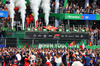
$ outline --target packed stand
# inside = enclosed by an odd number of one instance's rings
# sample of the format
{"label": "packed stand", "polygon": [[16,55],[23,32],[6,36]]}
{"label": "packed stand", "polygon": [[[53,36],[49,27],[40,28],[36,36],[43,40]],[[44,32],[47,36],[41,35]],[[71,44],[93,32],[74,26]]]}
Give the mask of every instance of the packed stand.
{"label": "packed stand", "polygon": [[[1,23],[5,23],[5,26],[4,26],[0,24],[0,32],[2,28],[3,27],[7,27],[7,23],[6,23],[8,19],[4,17],[5,18],[1,17],[0,16],[0,21]],[[0,3],[0,11],[7,11],[7,8],[5,4],[2,4],[1,0]]]}
{"label": "packed stand", "polygon": [[46,49],[48,48],[43,49],[31,48],[21,48],[23,49],[17,48],[0,48],[0,66],[99,66],[100,64],[100,49],[94,49],[96,50],[88,49],[82,49],[84,50],[78,49],[65,49],[67,48],[62,49],[58,49],[58,52],[56,48],[52,49]]}
{"label": "packed stand", "polygon": [[7,8],[5,4],[2,4],[1,0],[0,3],[0,11],[7,11]]}
{"label": "packed stand", "polygon": [[79,6],[79,3],[75,3],[77,4],[71,2],[71,4],[67,3],[65,10],[64,8],[64,13],[68,13],[79,14],[100,14],[100,8],[97,4],[96,6],[96,9],[93,8],[93,5],[89,6],[88,6],[85,8]]}
{"label": "packed stand", "polygon": [[[80,14],[100,14],[100,9],[99,5],[96,5],[95,9],[92,3],[91,5],[86,7],[85,9],[84,6],[82,7],[79,6],[79,3],[75,3],[71,2],[71,3],[68,2],[65,8],[64,5],[64,0],[60,0],[59,3],[59,13],[67,13]],[[51,0],[51,6],[50,4],[51,10],[50,12],[52,13],[55,13],[55,1],[53,1]],[[43,12],[40,7],[40,13],[44,13]]]}
{"label": "packed stand", "polygon": [[100,30],[96,27],[95,29],[91,29],[90,27],[90,39],[92,43],[92,44],[97,45],[99,45],[100,43]]}

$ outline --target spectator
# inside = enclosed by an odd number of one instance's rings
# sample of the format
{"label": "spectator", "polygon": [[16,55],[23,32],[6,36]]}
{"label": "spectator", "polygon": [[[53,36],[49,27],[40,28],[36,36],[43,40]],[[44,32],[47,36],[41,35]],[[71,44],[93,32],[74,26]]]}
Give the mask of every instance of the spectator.
{"label": "spectator", "polygon": [[79,57],[76,62],[75,60],[75,62],[71,65],[74,66],[83,66],[82,62],[81,64],[81,59]]}
{"label": "spectator", "polygon": [[18,63],[19,64],[20,64],[21,58],[21,56],[19,52],[17,52],[16,56]]}
{"label": "spectator", "polygon": [[[90,66],[90,62],[93,66],[94,65],[100,66],[98,65],[96,64],[99,64],[100,60],[99,62],[100,58],[99,59],[100,55],[100,53],[99,55],[100,49],[93,50],[91,49],[82,49],[84,50],[78,49],[72,49],[74,50],[70,49],[58,49],[58,53],[57,54],[57,49],[49,49],[43,48],[45,49],[28,48],[2,48],[4,49],[0,48],[0,60],[2,63],[0,64],[6,64],[6,66],[10,65],[13,66],[30,66],[28,65],[35,66],[52,66],[50,65],[54,66],[67,66],[65,65],[70,66],[68,65],[72,66],[76,66],[76,64],[80,65],[81,66],[85,65],[86,66]],[[18,62],[16,55],[21,53],[21,56],[22,60],[24,59],[25,64],[24,62],[23,64],[23,60],[22,62],[21,60],[19,65]],[[36,58],[36,59],[32,61],[32,63],[30,62],[32,57],[31,55],[32,53],[35,54]],[[55,64],[54,62],[56,62],[56,65]],[[50,61],[52,60],[53,62]],[[20,53],[18,53],[19,51]],[[10,52],[7,52],[8,51]]]}
{"label": "spectator", "polygon": [[90,62],[91,58],[90,58],[88,53],[84,59],[85,63],[85,65],[83,66],[90,66]]}
{"label": "spectator", "polygon": [[56,54],[55,60],[56,64],[56,66],[61,66],[59,65],[63,62],[62,61],[60,54],[58,54],[60,53]]}
{"label": "spectator", "polygon": [[94,31],[92,29],[90,33],[91,38],[90,38],[93,45],[94,35]]}
{"label": "spectator", "polygon": [[97,43],[99,46],[100,44],[100,37]]}
{"label": "spectator", "polygon": [[76,14],[80,14],[80,10],[78,9],[77,8]]}
{"label": "spectator", "polygon": [[29,66],[29,64],[30,56],[26,54],[25,53],[24,65],[25,66]]}
{"label": "spectator", "polygon": [[42,59],[38,59],[38,63],[37,61],[36,66],[43,66],[42,61]]}
{"label": "spectator", "polygon": [[63,62],[62,64],[61,62],[60,66],[64,66]]}
{"label": "spectator", "polygon": [[49,66],[50,66],[51,58],[50,54],[47,54],[46,60],[47,59],[46,65]]}
{"label": "spectator", "polygon": [[67,59],[66,55],[67,55],[65,52],[62,58],[62,62],[63,62],[65,66],[67,66],[67,62],[66,64],[67,60],[66,57]]}

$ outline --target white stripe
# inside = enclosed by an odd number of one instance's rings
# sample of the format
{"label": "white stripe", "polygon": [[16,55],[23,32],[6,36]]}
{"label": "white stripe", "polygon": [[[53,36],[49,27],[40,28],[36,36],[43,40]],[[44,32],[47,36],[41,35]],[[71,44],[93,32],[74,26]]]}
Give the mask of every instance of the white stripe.
{"label": "white stripe", "polygon": [[85,48],[84,42],[82,45],[83,49]]}

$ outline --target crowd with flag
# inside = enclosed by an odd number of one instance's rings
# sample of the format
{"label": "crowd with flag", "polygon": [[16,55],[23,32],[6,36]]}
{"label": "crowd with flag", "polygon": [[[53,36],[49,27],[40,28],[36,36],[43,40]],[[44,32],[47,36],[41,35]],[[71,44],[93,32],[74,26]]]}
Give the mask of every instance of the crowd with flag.
{"label": "crowd with flag", "polygon": [[[86,40],[81,40],[81,41],[78,46],[80,48],[81,49],[85,49],[87,45],[87,44]],[[69,48],[75,46],[75,41],[73,41],[68,45],[67,41],[66,43],[66,47]],[[90,40],[88,45],[91,47],[92,46],[92,42]],[[77,46],[75,47],[76,49],[77,47]]]}
{"label": "crowd with flag", "polygon": [[[87,49],[86,46],[86,42],[85,40],[81,40],[80,44],[79,42],[79,47],[81,48],[70,48],[71,47],[75,45],[75,41],[73,41],[68,45],[67,41],[66,44],[66,46],[69,47],[69,48],[51,48],[53,49],[47,48],[37,48],[37,46],[34,42],[36,48],[33,48],[28,45],[28,42],[25,44],[23,48],[0,48],[0,66],[99,66],[100,62],[100,49]],[[92,46],[92,42],[89,42],[89,45]],[[25,48],[26,44],[28,47],[29,48]]]}

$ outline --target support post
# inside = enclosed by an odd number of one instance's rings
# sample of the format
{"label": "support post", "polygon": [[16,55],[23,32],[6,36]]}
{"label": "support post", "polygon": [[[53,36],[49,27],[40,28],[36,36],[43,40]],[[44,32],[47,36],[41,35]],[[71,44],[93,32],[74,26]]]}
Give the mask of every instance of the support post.
{"label": "support post", "polygon": [[[55,13],[59,13],[59,0],[55,0]],[[59,25],[59,20],[56,19],[55,22],[55,27],[58,27]]]}
{"label": "support post", "polygon": [[32,47],[33,49],[34,42],[34,38],[32,41]]}
{"label": "support post", "polygon": [[87,29],[88,31],[89,22],[90,21],[86,20],[85,23]]}
{"label": "support post", "polygon": [[19,44],[19,38],[17,38],[17,45],[20,49]]}
{"label": "support post", "polygon": [[88,5],[89,7],[89,0],[85,0],[85,9]]}
{"label": "support post", "polygon": [[70,20],[68,20],[68,28],[66,29],[70,29]]}
{"label": "support post", "polygon": [[58,50],[59,38],[57,40],[57,52],[58,54]]}
{"label": "support post", "polygon": [[6,37],[5,39],[5,48],[6,46]]}

